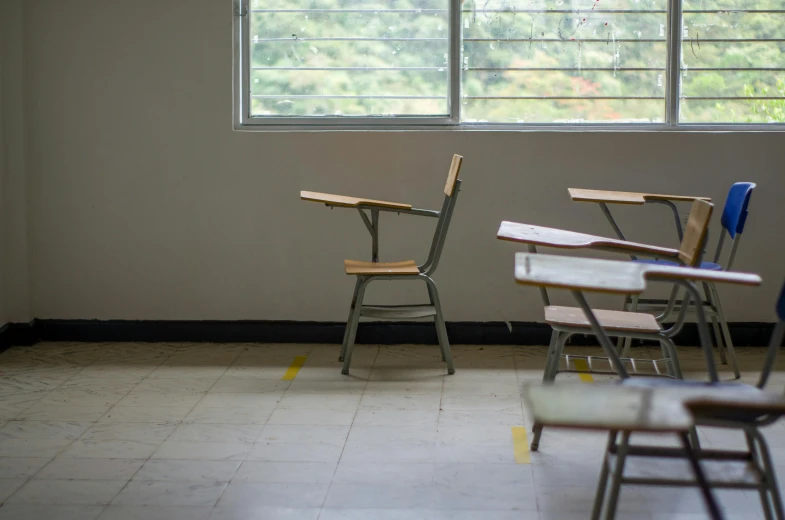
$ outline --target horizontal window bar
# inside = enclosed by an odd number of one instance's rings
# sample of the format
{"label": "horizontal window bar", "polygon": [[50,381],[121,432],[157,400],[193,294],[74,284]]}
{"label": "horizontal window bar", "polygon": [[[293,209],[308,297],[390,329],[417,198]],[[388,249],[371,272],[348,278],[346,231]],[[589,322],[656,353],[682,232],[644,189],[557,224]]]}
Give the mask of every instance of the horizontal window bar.
{"label": "horizontal window bar", "polygon": [[448,9],[388,9],[384,8],[378,9],[318,9],[253,9],[249,11],[252,13],[369,13],[373,14],[386,13],[439,13],[448,12]]}
{"label": "horizontal window bar", "polygon": [[711,39],[695,38],[689,37],[691,38],[685,38],[684,41],[689,41],[699,43],[731,43],[742,42],[747,43],[754,42],[752,43],[767,42],[785,42],[785,39],[779,38],[758,38],[736,39]]}
{"label": "horizontal window bar", "polygon": [[558,14],[587,14],[591,13],[614,14],[666,14],[667,10],[637,10],[615,9],[524,9],[480,9],[472,10],[468,9],[461,12],[466,13],[480,14],[489,13],[529,14],[547,14],[551,13]]}
{"label": "horizontal window bar", "polygon": [[552,42],[562,42],[566,43],[570,42],[609,43],[664,43],[668,41],[664,38],[660,39],[622,39],[600,38],[591,39],[573,38],[569,39],[551,38],[512,38],[508,39],[502,38],[465,38],[461,41],[468,42],[543,42],[547,43]]}
{"label": "horizontal window bar", "polygon": [[643,96],[463,96],[462,99],[477,100],[664,100],[664,96],[655,97]]}
{"label": "horizontal window bar", "polygon": [[[461,13],[472,13],[476,14],[495,13],[524,14],[546,14],[550,13],[559,14],[597,13],[612,14],[666,14],[667,10],[634,10],[612,9],[550,9],[546,10],[538,9],[483,9],[477,10],[463,9]],[[388,13],[444,13],[450,11],[446,9],[331,9],[318,9],[252,9],[250,13],[369,13],[373,14]],[[707,11],[710,12],[725,12],[723,11]]]}
{"label": "horizontal window bar", "polygon": [[772,72],[781,71],[785,71],[785,68],[741,68],[737,67],[729,68],[723,68],[701,67],[685,67],[681,69],[683,72],[698,71],[774,71]]}
{"label": "horizontal window bar", "polygon": [[394,71],[424,71],[433,70],[442,71],[448,69],[447,65],[440,67],[309,67],[305,66],[301,67],[251,67],[251,70],[256,71],[291,71],[295,70],[308,71]]}
{"label": "horizontal window bar", "polygon": [[449,38],[388,38],[384,37],[380,38],[370,37],[296,37],[274,38],[258,38],[255,37],[251,38],[251,43],[279,41],[447,41]]}
{"label": "horizontal window bar", "polygon": [[424,96],[372,95],[272,95],[252,94],[251,98],[272,99],[312,99],[319,98],[342,99],[446,99],[446,96]]}
{"label": "horizontal window bar", "polygon": [[[636,71],[666,71],[664,67],[658,68],[614,67],[512,67],[508,68],[484,67],[469,67],[462,70],[475,71],[562,71],[611,71],[615,72]],[[724,68],[720,67],[686,67],[680,70],[685,72],[696,71],[737,71],[741,72],[754,71],[759,71],[763,72],[768,71],[774,72],[781,71],[785,71],[785,68],[755,68],[733,67]]]}
{"label": "horizontal window bar", "polygon": [[[539,71],[607,71],[611,72],[634,71],[665,71],[665,68],[629,68],[619,67],[615,68],[611,67],[515,67],[505,68],[483,67],[469,67],[462,70],[475,71],[530,71],[534,72]],[[746,70],[750,69],[742,69]]]}
{"label": "horizontal window bar", "polygon": [[[552,38],[513,38],[509,39],[501,38],[464,38],[463,42],[563,42],[620,43],[662,43],[668,41],[665,39],[614,39],[608,38],[594,39],[572,38],[568,39]],[[683,40],[705,43],[763,42],[785,42],[785,39],[769,38],[745,39],[718,39],[686,38]]]}
{"label": "horizontal window bar", "polygon": [[683,10],[682,12],[685,14],[780,14],[785,13],[785,10],[737,10],[719,9],[714,10]]}
{"label": "horizontal window bar", "polygon": [[[615,14],[667,14],[666,10],[616,9],[474,9],[463,9],[462,13],[484,14],[489,13],[528,14],[571,14],[592,13]],[[383,8],[377,9],[317,9],[251,9],[250,13],[369,13],[373,14],[386,13],[443,13],[450,11],[447,9],[387,9]],[[702,9],[698,10],[682,10],[686,14],[783,14],[785,10],[765,9],[739,10],[719,9]]]}
{"label": "horizontal window bar", "polygon": [[[638,71],[666,71],[664,67],[655,68],[637,67],[513,67],[469,67],[462,70],[475,71],[527,71],[531,72],[544,71],[611,71],[615,72]],[[254,71],[381,71],[445,71],[447,66],[433,67],[311,67],[303,66],[301,67],[250,67]],[[685,67],[682,71],[738,71],[742,72],[753,71],[772,72],[785,71],[785,68],[748,68],[738,67],[726,68],[716,67],[701,68]]]}
{"label": "horizontal window bar", "polygon": [[781,100],[785,101],[785,97],[780,96],[778,97],[756,97],[734,96],[724,97],[720,96],[716,97],[698,96],[680,96],[680,99],[687,100]]}
{"label": "horizontal window bar", "polygon": [[[601,43],[665,43],[667,39],[613,39],[609,38],[595,39],[572,38],[568,40],[557,38],[518,38],[514,39],[498,38],[466,38],[461,41],[468,42],[560,42]],[[370,37],[297,37],[275,38],[255,38],[251,38],[251,43],[282,41],[447,41],[447,38],[392,38],[382,37],[378,38]],[[785,39],[760,38],[756,39],[697,39],[689,38],[685,40],[706,43],[731,43],[740,42],[751,43],[768,42],[785,42]]]}

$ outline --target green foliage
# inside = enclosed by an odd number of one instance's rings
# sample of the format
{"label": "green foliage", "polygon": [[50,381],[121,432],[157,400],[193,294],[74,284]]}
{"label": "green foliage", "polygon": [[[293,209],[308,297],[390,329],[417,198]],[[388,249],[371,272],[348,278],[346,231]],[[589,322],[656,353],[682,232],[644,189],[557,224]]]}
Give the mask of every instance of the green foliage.
{"label": "green foliage", "polygon": [[[759,116],[767,123],[781,123],[785,122],[785,80],[781,78],[777,78],[776,83],[776,90],[779,96],[784,99],[770,100],[757,100],[751,101],[752,109],[753,113]],[[769,87],[761,87],[757,93],[754,86],[745,84],[744,87],[744,94],[750,97],[765,97],[769,96]]]}
{"label": "green foliage", "polygon": [[[464,121],[521,122],[549,122],[572,121],[599,122],[630,121],[658,122],[665,119],[667,0],[464,0],[462,18],[463,44],[461,86],[461,112]],[[251,94],[265,97],[252,98],[253,115],[312,116],[445,115],[449,113],[448,0],[252,0],[250,19]],[[687,122],[785,122],[785,87],[775,71],[760,70],[785,68],[785,42],[729,41],[712,42],[707,40],[785,39],[785,15],[748,12],[752,9],[780,9],[782,0],[685,0],[681,120]],[[717,99],[768,96],[774,91],[784,100]],[[608,11],[625,9],[637,11],[625,15]],[[315,40],[311,38],[352,38],[348,40]],[[285,12],[281,9],[312,11]]]}

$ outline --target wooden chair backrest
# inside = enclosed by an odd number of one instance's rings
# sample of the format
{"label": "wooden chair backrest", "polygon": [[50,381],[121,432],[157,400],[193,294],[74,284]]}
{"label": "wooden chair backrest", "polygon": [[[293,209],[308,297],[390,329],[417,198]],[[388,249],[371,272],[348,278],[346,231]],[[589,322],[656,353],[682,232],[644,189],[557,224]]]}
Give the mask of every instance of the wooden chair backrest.
{"label": "wooden chair backrest", "polygon": [[455,154],[452,160],[446,184],[444,190],[445,195],[452,196],[462,163],[463,157],[459,155]]}
{"label": "wooden chair backrest", "polygon": [[689,215],[683,239],[679,249],[679,260],[686,265],[696,267],[700,261],[702,250],[707,233],[709,224],[713,209],[713,204],[702,200],[695,200],[692,205],[691,211]]}

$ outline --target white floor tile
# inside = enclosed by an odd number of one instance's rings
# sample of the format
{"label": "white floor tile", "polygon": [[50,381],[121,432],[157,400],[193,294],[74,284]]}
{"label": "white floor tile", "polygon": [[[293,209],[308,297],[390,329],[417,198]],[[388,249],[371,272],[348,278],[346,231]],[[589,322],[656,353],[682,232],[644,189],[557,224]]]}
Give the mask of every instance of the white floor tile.
{"label": "white floor tile", "polygon": [[270,462],[246,460],[242,464],[234,477],[234,481],[310,483],[329,483],[333,478],[336,468],[336,462]]}
{"label": "white floor tile", "polygon": [[161,443],[155,441],[151,442],[122,440],[76,440],[58,456],[61,458],[72,458],[77,459],[94,458],[109,459],[113,458],[122,459],[145,459],[151,456],[159,447]]}
{"label": "white floor tile", "polygon": [[165,506],[211,506],[215,504],[225,489],[227,483],[196,481],[156,481],[132,480],[117,496],[113,501],[112,505],[142,505]]}
{"label": "white floor tile", "polygon": [[104,505],[110,502],[126,484],[126,480],[30,480],[7,500],[7,504],[44,504],[67,505]]}
{"label": "white floor tile", "polygon": [[0,474],[3,478],[24,479],[30,478],[42,468],[49,463],[51,459],[46,457],[38,458],[10,457],[12,458],[0,458]]}
{"label": "white floor tile", "polygon": [[66,480],[70,479],[85,480],[129,480],[141,468],[145,461],[144,459],[102,458],[65,458],[61,456],[51,462],[35,475],[35,479],[56,480]]}
{"label": "white floor tile", "polygon": [[311,425],[351,425],[357,412],[349,410],[320,410],[282,409],[280,408],[275,410],[269,418],[268,424],[283,424],[296,425],[300,424]]}
{"label": "white floor tile", "polygon": [[152,505],[136,506],[121,505],[123,506],[109,505],[100,516],[98,520],[208,520],[213,510],[213,506],[156,506]]}
{"label": "white floor tile", "polygon": [[317,520],[319,517],[320,509],[316,508],[306,509],[300,509],[276,507],[252,507],[248,508],[238,507],[216,507],[209,518],[209,520],[250,520],[254,519],[273,520]]}
{"label": "white floor tile", "polygon": [[4,504],[0,511],[0,520],[96,520],[104,509],[104,506],[78,506],[58,505]]}
{"label": "white floor tile", "polygon": [[178,426],[167,440],[174,441],[213,442],[232,442],[251,443],[257,440],[261,433],[264,427],[259,424],[218,424],[186,423]]}
{"label": "white floor tile", "polygon": [[[538,451],[530,454],[531,464],[516,463],[511,426],[531,427],[531,412],[521,405],[519,384],[541,379],[545,348],[533,347],[498,347],[454,346],[457,374],[447,377],[435,346],[357,346],[351,376],[341,375],[337,345],[179,344],[48,344],[5,351],[0,357],[0,483],[0,520],[157,520],[367,520],[577,520],[587,517],[592,502],[607,434],[546,429]],[[695,520],[708,518],[697,490],[626,487],[619,503],[617,520]],[[718,492],[726,517],[763,520],[756,492]],[[785,477],[785,421],[766,429],[781,482]],[[703,428],[700,435],[706,447],[737,448],[743,440],[737,432]],[[684,371],[699,379],[703,360],[696,349],[684,349]],[[293,382],[280,380],[296,355],[308,356]],[[739,349],[742,364],[760,363],[761,349]],[[639,435],[638,439],[660,445],[667,440]],[[776,371],[771,381],[785,383],[785,376]],[[755,381],[754,371],[745,370],[744,378]],[[586,354],[599,350],[575,347]]]}
{"label": "white floor tile", "polygon": [[167,440],[155,452],[152,457],[156,459],[213,460],[234,460],[239,461],[244,459],[246,454],[251,448],[251,443],[227,442],[198,442]]}
{"label": "white floor tile", "polygon": [[140,422],[153,423],[176,424],[182,421],[191,410],[192,406],[166,406],[162,407],[142,406],[114,406],[102,416],[99,422],[103,423],[112,422],[123,422],[127,423]]}
{"label": "white floor tile", "polygon": [[283,462],[337,462],[341,456],[345,444],[319,443],[298,443],[276,442],[259,442],[254,445],[248,453],[246,459],[254,461]]}
{"label": "white floor tile", "polygon": [[350,428],[349,426],[335,425],[297,425],[275,424],[268,424],[264,428],[258,438],[258,443],[291,442],[298,443],[302,442],[311,443],[317,443],[324,442],[334,444],[342,444],[346,441]]}
{"label": "white floor tile", "polygon": [[133,476],[134,480],[181,481],[195,481],[228,482],[233,478],[240,464],[240,460],[165,460],[151,459],[145,463],[137,473]]}
{"label": "white floor tile", "polygon": [[273,408],[257,408],[241,407],[237,408],[229,407],[207,407],[197,404],[185,417],[183,422],[188,423],[219,424],[263,424],[267,422],[273,412]]}
{"label": "white floor tile", "polygon": [[219,506],[227,508],[251,508],[266,507],[302,509],[311,508],[318,508],[322,506],[329,484],[293,483],[245,482],[238,481],[230,483],[220,500]]}

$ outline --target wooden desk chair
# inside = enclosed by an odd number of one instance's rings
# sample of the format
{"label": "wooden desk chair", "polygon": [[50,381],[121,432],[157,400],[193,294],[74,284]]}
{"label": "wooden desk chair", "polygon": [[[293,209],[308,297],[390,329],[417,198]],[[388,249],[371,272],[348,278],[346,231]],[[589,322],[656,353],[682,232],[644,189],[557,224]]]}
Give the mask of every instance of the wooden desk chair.
{"label": "wooden desk chair", "polygon": [[624,235],[609,209],[608,204],[636,205],[653,204],[664,205],[671,209],[674,219],[679,242],[683,241],[683,231],[680,213],[678,207],[673,203],[680,202],[692,202],[696,200],[703,200],[707,202],[712,202],[709,197],[632,192],[574,188],[568,188],[568,192],[572,200],[578,202],[588,202],[597,203],[619,239],[626,240]]}
{"label": "wooden desk chair", "polygon": [[[698,267],[705,269],[718,270],[732,270],[736,254],[746,221],[750,197],[757,184],[746,182],[740,182],[732,185],[728,193],[721,218],[721,232],[712,261],[702,261]],[[726,363],[726,351],[735,377],[739,378],[740,374],[730,333],[716,286],[707,282],[703,287],[705,299],[701,300],[707,315],[711,318],[715,340],[723,363]],[[672,319],[673,314],[679,312],[682,303],[678,298],[675,290],[669,300],[626,298],[624,310],[630,309],[634,311],[662,313],[661,322]],[[675,265],[672,261],[661,259],[645,259],[636,261]],[[727,236],[731,239],[731,245],[726,257],[723,248]],[[631,343],[628,339],[624,344],[622,355],[628,355]]]}
{"label": "wooden desk chair", "polygon": [[[775,327],[757,386],[734,383],[701,383],[675,380],[625,379],[618,385],[525,385],[523,395],[533,414],[536,423],[556,427],[610,430],[591,519],[599,519],[604,510],[607,518],[613,518],[621,488],[624,484],[666,486],[700,485],[712,518],[719,519],[723,517],[710,488],[758,489],[765,519],[785,519],[776,473],[765,438],[759,428],[772,424],[785,414],[785,400],[784,396],[763,391],[785,333],[785,284],[776,303],[779,322]],[[636,457],[688,458],[696,478],[692,481],[667,475],[655,477],[625,477],[625,466],[629,458]],[[698,426],[713,426],[743,431],[746,439],[746,450],[706,450],[689,441],[688,433]],[[629,444],[632,432],[678,433],[682,443],[681,448]],[[740,464],[746,473],[742,479],[728,478]],[[700,461],[715,461],[706,476]]]}
{"label": "wooden desk chair", "polygon": [[[554,330],[549,348],[543,382],[552,382],[559,372],[579,372],[568,364],[564,370],[559,367],[566,338],[575,333],[595,334],[607,357],[569,356],[584,359],[593,373],[617,374],[623,379],[629,378],[630,373],[638,375],[665,375],[682,379],[675,348],[669,336],[673,331],[643,330],[648,323],[636,313],[608,314],[614,311],[597,311],[589,309],[581,290],[618,294],[640,294],[645,288],[647,279],[679,284],[687,290],[687,298],[698,298],[693,281],[758,285],[761,279],[755,275],[743,275],[684,267],[559,256],[518,253],[516,257],[515,279],[518,283],[546,288],[551,287],[571,290],[580,304],[580,308],[554,307],[546,308],[546,319]],[[637,366],[647,361],[624,359],[610,346],[608,336],[628,336],[659,341],[663,347],[664,359],[648,362],[655,364],[669,364],[672,369],[664,373],[658,369],[652,374],[638,373]],[[718,378],[702,308],[698,307],[698,325],[710,382],[717,382]],[[542,433],[542,425],[535,425],[531,451],[537,451]],[[611,370],[601,371],[592,369],[595,360],[607,362]],[[683,323],[684,315],[680,313],[681,322],[673,326],[677,330]],[[638,330],[629,330],[636,326]]]}
{"label": "wooden desk chair", "polygon": [[[454,154],[444,190],[445,196],[441,211],[416,209],[406,204],[311,192],[301,192],[301,199],[323,203],[328,206],[357,208],[372,237],[372,261],[344,260],[346,274],[356,276],[356,282],[339,360],[343,362],[342,374],[348,374],[359,321],[361,317],[380,319],[407,320],[430,318],[434,320],[443,359],[446,363],[449,375],[455,372],[447,333],[437,289],[435,283],[431,277],[438,265],[461,184],[458,178],[463,158]],[[419,266],[414,260],[378,262],[378,211],[387,211],[439,218],[426,262]],[[363,305],[366,286],[374,280],[407,280],[420,279],[426,283],[430,300],[429,304],[403,305]],[[371,212],[370,220],[366,214],[366,210]]]}
{"label": "wooden desk chair", "polygon": [[[527,243],[533,252],[537,245],[546,245],[562,249],[593,248],[627,253],[635,251],[643,255],[672,258],[685,265],[696,265],[699,261],[713,206],[705,201],[695,201],[693,210],[690,215],[684,240],[678,250],[658,247],[555,229],[508,222],[502,222],[498,232],[497,238]],[[675,347],[671,338],[682,329],[685,319],[685,313],[680,313],[676,323],[668,329],[663,328],[660,321],[650,314],[607,310],[596,310],[595,314],[606,332],[615,337],[645,339],[656,341],[661,345],[663,355],[661,359],[650,360],[625,357],[622,362],[632,373],[643,374],[642,369],[648,369],[649,374],[682,378]],[[541,286],[541,293],[545,307],[545,320],[553,328],[543,380],[551,381],[561,372],[574,372],[578,371],[603,374],[616,373],[611,365],[603,371],[599,367],[608,365],[610,361],[608,357],[584,356],[563,356],[566,341],[574,334],[591,333],[591,326],[579,308],[552,306],[546,289]],[[540,433],[535,431],[535,439],[531,446],[536,449]],[[587,365],[578,370],[577,362],[582,362]],[[564,369],[559,367],[562,360],[566,363]]]}

